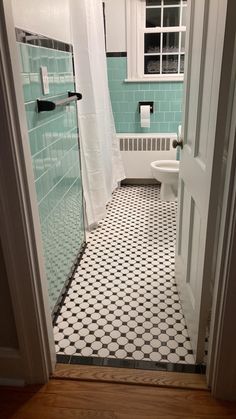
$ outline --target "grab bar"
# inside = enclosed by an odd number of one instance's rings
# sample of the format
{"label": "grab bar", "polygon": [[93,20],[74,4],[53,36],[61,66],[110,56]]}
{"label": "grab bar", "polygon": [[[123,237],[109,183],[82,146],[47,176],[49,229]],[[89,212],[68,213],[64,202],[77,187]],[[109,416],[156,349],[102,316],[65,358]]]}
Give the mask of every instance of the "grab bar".
{"label": "grab bar", "polygon": [[63,106],[68,104],[73,101],[82,99],[82,94],[74,92],[68,92],[68,96],[67,98],[56,101],[38,100],[37,101],[37,106],[38,112],[46,111],[50,111],[54,110],[57,106]]}

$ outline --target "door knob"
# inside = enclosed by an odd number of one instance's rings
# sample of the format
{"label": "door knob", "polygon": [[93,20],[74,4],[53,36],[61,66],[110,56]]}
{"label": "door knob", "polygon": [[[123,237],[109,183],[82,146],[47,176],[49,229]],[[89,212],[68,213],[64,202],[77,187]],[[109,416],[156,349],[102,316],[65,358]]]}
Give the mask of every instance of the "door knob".
{"label": "door knob", "polygon": [[178,141],[179,140],[174,139],[172,143],[173,148],[177,148],[179,145],[182,150],[183,148],[183,140],[182,139]]}

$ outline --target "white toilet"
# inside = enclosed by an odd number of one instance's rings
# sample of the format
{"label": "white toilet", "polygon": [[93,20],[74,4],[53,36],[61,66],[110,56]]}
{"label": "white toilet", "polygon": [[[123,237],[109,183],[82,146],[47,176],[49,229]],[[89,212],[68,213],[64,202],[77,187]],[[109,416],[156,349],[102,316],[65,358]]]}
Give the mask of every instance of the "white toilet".
{"label": "white toilet", "polygon": [[153,177],[158,181],[161,182],[161,187],[160,196],[161,200],[170,201],[174,201],[177,199],[178,185],[179,165],[179,161],[173,160],[158,160],[151,163],[151,168]]}

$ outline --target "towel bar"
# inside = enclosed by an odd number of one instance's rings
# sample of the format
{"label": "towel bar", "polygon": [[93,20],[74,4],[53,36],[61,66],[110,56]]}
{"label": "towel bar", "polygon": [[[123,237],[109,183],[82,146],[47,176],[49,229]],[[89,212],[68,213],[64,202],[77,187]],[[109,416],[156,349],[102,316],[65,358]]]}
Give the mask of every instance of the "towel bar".
{"label": "towel bar", "polygon": [[74,92],[68,92],[68,97],[64,99],[61,99],[57,101],[37,100],[37,104],[38,112],[46,111],[50,111],[54,110],[57,106],[63,106],[68,104],[73,101],[82,99],[82,94]]}

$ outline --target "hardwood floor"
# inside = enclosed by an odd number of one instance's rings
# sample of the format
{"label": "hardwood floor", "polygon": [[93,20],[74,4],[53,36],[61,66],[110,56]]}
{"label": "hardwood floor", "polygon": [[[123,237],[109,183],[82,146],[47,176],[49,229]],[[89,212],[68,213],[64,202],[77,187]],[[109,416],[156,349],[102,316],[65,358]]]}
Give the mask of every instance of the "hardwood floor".
{"label": "hardwood floor", "polygon": [[154,387],[141,385],[78,381],[72,380],[51,379],[49,383],[43,386],[31,386],[23,388],[0,388],[0,419],[75,419],[79,418],[121,419],[190,419],[210,418],[219,419],[236,418],[236,404],[213,399],[208,390],[200,390]]}

